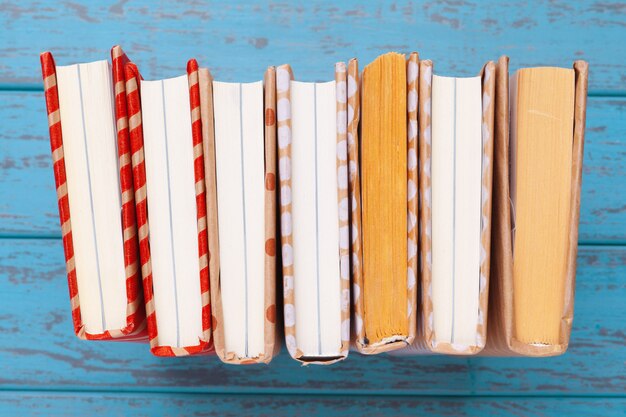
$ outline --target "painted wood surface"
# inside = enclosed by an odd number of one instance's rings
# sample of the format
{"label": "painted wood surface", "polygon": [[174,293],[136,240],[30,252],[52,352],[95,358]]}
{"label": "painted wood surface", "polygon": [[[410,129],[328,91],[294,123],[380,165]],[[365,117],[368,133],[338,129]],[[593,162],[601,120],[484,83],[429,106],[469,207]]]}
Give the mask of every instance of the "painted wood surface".
{"label": "painted wood surface", "polygon": [[599,415],[598,410],[619,415],[626,407],[626,400],[619,398],[590,398],[500,397],[453,397],[444,402],[438,397],[403,398],[383,396],[370,397],[358,396],[345,397],[313,395],[309,396],[291,395],[287,396],[263,395],[240,396],[224,394],[211,395],[155,394],[130,395],[123,393],[37,393],[0,393],[0,401],[4,401],[6,406],[0,413],[0,417],[13,417],[28,407],[31,416],[56,417],[68,415],[66,405],[70,404],[76,415],[136,416],[163,417],[168,416],[225,417],[247,415],[255,415],[269,417],[284,415],[306,417],[321,415],[329,417],[349,416],[370,417],[386,417],[392,415],[421,416],[444,416],[455,417],[468,415],[498,417],[531,415],[536,417],[555,416],[588,416]]}
{"label": "painted wood surface", "polygon": [[[0,223],[0,416],[121,415],[126,416],[333,415],[482,415],[499,416],[624,415],[626,399],[626,62],[626,4],[618,0],[507,2],[490,1],[384,2],[288,2],[234,1],[210,4],[200,0],[166,1],[45,2],[8,0],[0,2]],[[362,66],[384,51],[418,51],[423,58],[434,58],[437,72],[453,75],[475,75],[486,60],[509,54],[512,68],[536,65],[569,66],[574,59],[588,59],[591,70],[584,167],[575,316],[570,350],[564,356],[548,359],[381,355],[367,358],[352,352],[348,360],[331,367],[301,367],[284,352],[268,366],[242,368],[223,365],[214,357],[167,359],[150,356],[146,345],[79,341],[72,333],[38,59],[39,51],[52,50],[60,65],[108,58],[111,45],[121,43],[148,79],[182,74],[187,59],[195,57],[223,81],[259,80],[266,66],[289,62],[300,80],[332,79],[333,63],[357,56]]]}
{"label": "painted wood surface", "polygon": [[60,240],[0,240],[0,287],[4,301],[0,307],[0,365],[0,384],[5,388],[17,389],[42,387],[59,390],[109,390],[153,392],[315,394],[438,395],[561,395],[623,395],[626,389],[626,309],[622,308],[626,295],[626,247],[582,247],[579,259],[575,320],[570,349],[565,356],[542,359],[520,358],[472,358],[437,356],[361,356],[353,351],[347,361],[328,367],[301,367],[284,352],[268,366],[254,367],[225,366],[216,357],[160,358],[150,356],[147,345],[112,342],[82,342],[74,337],[71,327]]}
{"label": "painted wood surface", "polygon": [[183,71],[186,60],[192,57],[209,66],[218,78],[227,81],[248,81],[260,79],[266,66],[291,63],[297,76],[309,79],[331,79],[333,63],[356,56],[364,63],[389,50],[409,51],[417,49],[423,57],[435,59],[437,70],[464,75],[475,75],[486,61],[505,53],[512,56],[512,67],[540,65],[569,65],[574,58],[586,59],[592,63],[591,89],[626,90],[626,44],[623,40],[626,8],[620,0],[531,2],[467,1],[411,2],[339,1],[275,2],[249,1],[228,1],[220,4],[194,0],[174,2],[168,1],[42,2],[34,0],[10,0],[2,3],[0,21],[4,39],[0,46],[0,83],[39,83],[39,72],[32,58],[40,51],[51,48],[64,62],[102,59],[114,43],[124,44],[147,78],[173,76]]}

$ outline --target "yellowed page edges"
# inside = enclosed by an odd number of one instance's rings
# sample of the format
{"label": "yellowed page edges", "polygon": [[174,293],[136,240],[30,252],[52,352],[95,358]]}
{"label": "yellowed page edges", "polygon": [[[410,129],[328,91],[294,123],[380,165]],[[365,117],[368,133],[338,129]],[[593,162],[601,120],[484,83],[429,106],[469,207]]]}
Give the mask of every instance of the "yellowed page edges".
{"label": "yellowed page edges", "polygon": [[[377,354],[405,348],[413,343],[416,334],[417,312],[417,281],[419,224],[418,219],[418,103],[419,99],[418,80],[420,70],[418,52],[412,52],[406,60],[407,80],[407,218],[407,298],[408,302],[407,309],[408,333],[404,339],[390,342],[385,341],[369,344],[365,343],[365,335],[363,323],[364,302],[362,297],[363,279],[361,267],[362,261],[361,228],[361,210],[359,169],[358,128],[359,117],[348,121],[349,130],[353,135],[354,141],[349,140],[350,176],[350,189],[352,197],[352,234],[351,238],[352,250],[353,297],[354,313],[354,345],[361,354]],[[359,79],[354,77],[355,86],[360,86]],[[355,106],[359,107],[357,94]],[[358,66],[354,70],[358,76]]]}
{"label": "yellowed page edges", "polygon": [[[489,330],[485,355],[494,356],[524,356],[545,357],[563,354],[568,347],[573,317],[578,230],[580,210],[580,191],[581,187],[588,80],[588,63],[584,61],[575,61],[573,66],[575,73],[575,96],[571,198],[570,224],[568,264],[565,288],[566,288],[560,332],[560,343],[553,345],[531,345],[520,342],[514,338],[513,301],[512,281],[511,220],[508,207],[509,191],[508,151],[509,143],[508,88],[508,57],[501,57],[498,63],[497,74],[497,123],[495,154],[495,170],[494,185],[496,189],[494,197],[494,243],[492,261],[493,278],[490,285],[492,294]],[[506,113],[503,107],[506,100]]]}

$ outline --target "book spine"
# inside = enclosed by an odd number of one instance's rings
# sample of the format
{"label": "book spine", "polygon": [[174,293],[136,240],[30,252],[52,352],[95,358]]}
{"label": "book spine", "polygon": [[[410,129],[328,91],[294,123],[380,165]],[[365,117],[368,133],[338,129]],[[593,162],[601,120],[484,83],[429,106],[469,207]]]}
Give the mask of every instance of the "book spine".
{"label": "book spine", "polygon": [[417,119],[418,109],[418,92],[419,58],[418,53],[412,52],[407,60],[407,188],[407,291],[409,328],[406,343],[411,344],[414,339],[416,326],[417,294],[418,230],[418,162],[417,158],[418,136],[418,123]]}
{"label": "book spine", "polygon": [[566,295],[564,302],[563,317],[561,321],[561,331],[563,335],[563,352],[568,349],[574,313],[574,303],[578,242],[582,178],[582,172],[584,153],[584,138],[586,122],[586,110],[588,91],[589,64],[582,60],[576,60],[573,65],[575,73],[575,92],[574,115],[573,150],[572,181],[570,211],[570,223],[569,246],[567,258],[567,272],[565,285]]}
{"label": "book spine", "polygon": [[509,118],[509,60],[508,56],[501,56],[497,62],[495,74],[495,110],[493,140],[493,154],[492,158],[493,174],[492,218],[491,223],[493,244],[491,245],[489,290],[490,296],[488,312],[486,345],[482,355],[499,356],[505,356],[513,354],[511,343],[512,333],[512,263],[510,193],[509,186]]}
{"label": "book spine", "polygon": [[199,68],[198,73],[200,97],[200,113],[202,133],[205,181],[208,243],[209,263],[209,277],[211,305],[211,334],[214,351],[222,361],[228,360],[224,351],[224,330],[220,284],[219,230],[218,225],[215,147],[214,114],[213,97],[213,78],[208,68]]}
{"label": "book spine", "polygon": [[202,310],[203,335],[198,346],[187,348],[189,354],[202,352],[211,348],[211,313],[209,279],[209,263],[207,221],[206,191],[204,165],[202,127],[200,103],[200,93],[198,71],[198,65],[195,59],[191,59],[187,65],[187,71],[189,83],[190,108],[191,114],[195,182],[197,211],[198,245]]}
{"label": "book spine", "polygon": [[471,353],[475,354],[479,352],[485,347],[487,335],[488,304],[491,257],[492,207],[493,195],[492,191],[493,177],[493,162],[495,110],[496,93],[495,89],[496,75],[496,67],[494,62],[490,61],[484,66],[482,73],[482,171],[481,180],[482,184],[481,191],[481,251],[479,285],[479,314],[476,332],[476,344],[471,348]]}
{"label": "book spine", "polygon": [[366,344],[363,323],[363,297],[361,297],[363,285],[362,264],[361,227],[361,204],[359,158],[359,124],[360,116],[359,75],[358,62],[355,58],[348,62],[347,96],[348,100],[348,141],[349,177],[348,186],[350,198],[350,216],[351,226],[350,231],[351,253],[351,266],[354,321],[353,328],[357,348],[361,350]]}
{"label": "book spine", "polygon": [[81,316],[74,253],[68,192],[64,156],[62,132],[58,94],[55,62],[51,52],[43,52],[40,57],[44,87],[44,93],[46,104],[52,157],[58,206],[68,283],[74,331],[77,336],[82,339],[87,339]]}
{"label": "book spine", "polygon": [[140,340],[144,339],[147,335],[143,297],[141,289],[141,277],[139,267],[136,219],[130,145],[125,87],[124,65],[130,61],[119,46],[114,46],[111,51],[113,80],[115,97],[115,113],[117,129],[117,145],[119,161],[120,185],[122,208],[122,218],[124,258],[127,295],[127,327],[118,331],[111,331],[111,337],[134,336]]}
{"label": "book spine", "polygon": [[343,61],[335,64],[337,139],[336,153],[337,175],[338,180],[337,189],[337,195],[339,219],[338,226],[339,230],[340,280],[341,320],[341,344],[340,353],[343,360],[348,356],[350,341],[350,306],[351,302],[350,291],[350,267],[349,258],[350,254],[349,235],[350,224],[349,219],[348,163],[347,153],[348,121],[347,67]]}
{"label": "book spine", "polygon": [[432,335],[433,324],[431,296],[432,290],[431,273],[432,275],[431,208],[432,195],[431,188],[431,166],[430,162],[431,152],[431,115],[432,105],[431,101],[433,64],[430,60],[423,60],[419,62],[418,131],[418,153],[420,170],[419,175],[419,218],[420,266],[419,270],[421,291],[419,324],[417,328],[417,340],[414,344],[417,349],[427,351],[431,349],[430,342]]}
{"label": "book spine", "polygon": [[[291,215],[292,206],[290,200],[280,199],[280,216],[283,283],[283,305],[285,343],[290,354],[296,360],[304,354],[297,349],[295,318],[295,307],[293,251],[293,243]],[[276,75],[277,97],[278,147],[280,189],[291,189],[291,143],[292,139],[291,124],[291,113],[290,84],[293,77],[290,65],[282,65],[277,68]]]}
{"label": "book spine", "polygon": [[277,337],[276,326],[277,321],[276,296],[277,262],[276,258],[277,226],[277,204],[276,181],[277,162],[276,155],[277,150],[276,97],[276,71],[274,67],[269,67],[264,74],[264,129],[265,151],[265,319],[264,323],[265,351],[260,360],[268,364],[280,348],[280,343]]}
{"label": "book spine", "polygon": [[147,194],[145,165],[143,143],[143,137],[139,83],[141,77],[135,64],[127,63],[124,68],[125,83],[131,158],[135,199],[137,232],[139,244],[139,255],[140,259],[147,327],[151,352],[158,356],[172,356],[167,349],[161,349],[158,345],[158,333],[154,303],[149,235],[147,211]]}

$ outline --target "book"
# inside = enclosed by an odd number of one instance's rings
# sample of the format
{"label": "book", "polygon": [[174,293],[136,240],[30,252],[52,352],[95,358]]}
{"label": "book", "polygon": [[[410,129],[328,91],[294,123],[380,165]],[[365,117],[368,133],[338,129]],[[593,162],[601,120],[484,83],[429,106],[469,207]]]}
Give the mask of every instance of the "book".
{"label": "book", "polygon": [[141,297],[132,185],[132,175],[129,168],[128,137],[124,126],[125,102],[117,69],[126,56],[118,46],[111,50],[114,72],[107,60],[56,67],[52,54],[48,52],[41,53],[41,60],[54,170],[74,329],[79,338],[91,340],[145,340],[145,314]]}
{"label": "book", "polygon": [[536,344],[558,344],[561,310],[567,265],[566,256],[568,245],[572,155],[571,138],[574,114],[574,69],[541,67],[519,69],[511,78],[510,97],[510,152],[511,163],[510,184],[512,207],[512,231],[515,337],[523,343]]}
{"label": "book", "polygon": [[349,215],[347,149],[347,71],[344,62],[335,65],[335,80],[327,82],[301,82],[293,80],[291,68],[285,65],[278,67],[276,73],[279,165],[280,185],[280,210],[282,253],[285,341],[290,356],[304,363],[329,364],[345,358],[348,353],[350,336],[349,243]]}
{"label": "book", "polygon": [[491,234],[492,169],[495,80],[495,63],[488,62],[477,77],[459,78],[434,75],[432,61],[426,60],[420,62],[420,108],[419,112],[420,162],[420,184],[421,320],[413,350],[451,354],[476,354],[484,348],[486,337]]}
{"label": "book", "polygon": [[187,74],[169,79],[153,81],[142,80],[135,65],[127,64],[125,68],[130,133],[134,159],[137,216],[139,220],[141,261],[151,352],[158,356],[183,356],[210,352],[212,348],[211,331],[204,170],[198,75],[198,67],[195,60],[190,60],[187,66]]}
{"label": "book", "polygon": [[490,331],[488,350],[490,354],[502,355],[518,354],[532,356],[548,356],[561,354],[567,349],[573,316],[573,299],[576,263],[577,242],[588,67],[587,62],[575,61],[573,69],[544,67],[520,69],[508,80],[508,58],[502,57],[498,64],[498,98],[502,106],[508,105],[510,116],[506,113],[497,119],[499,129],[496,142],[496,176],[498,216],[494,222],[494,236],[498,236],[499,244],[494,247],[493,313],[490,317],[493,327]]}
{"label": "book", "polygon": [[476,345],[476,328],[478,321],[478,305],[480,258],[480,232],[482,139],[481,130],[481,77],[460,78],[439,76],[434,74],[432,84],[432,143],[431,147],[432,207],[431,229],[432,253],[433,326],[435,342],[466,345]]}
{"label": "book", "polygon": [[353,255],[354,299],[356,347],[361,353],[373,354],[405,347],[413,341],[416,327],[417,257],[417,93],[418,55],[414,53],[407,59],[401,54],[389,53],[379,57],[363,70],[361,82],[361,136],[350,148],[351,162],[356,168],[350,182],[355,191],[353,218]]}
{"label": "book", "polygon": [[234,364],[269,363],[280,347],[276,330],[276,116],[275,69],[271,66],[266,72],[264,80],[252,83],[230,83],[214,81],[208,69],[199,69],[203,141],[206,172],[209,243],[213,330],[216,353],[223,362]]}

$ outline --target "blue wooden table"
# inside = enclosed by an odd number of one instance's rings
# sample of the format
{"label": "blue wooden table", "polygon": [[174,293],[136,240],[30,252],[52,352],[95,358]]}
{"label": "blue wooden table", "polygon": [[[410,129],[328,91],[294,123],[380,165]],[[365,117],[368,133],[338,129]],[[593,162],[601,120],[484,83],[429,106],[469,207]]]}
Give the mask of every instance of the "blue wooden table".
{"label": "blue wooden table", "polygon": [[[80,3],[7,0],[0,5],[0,416],[97,414],[131,416],[263,414],[268,416],[289,415],[540,415],[625,415],[626,399],[626,4],[615,1],[478,2],[378,3],[371,1],[291,4],[266,2],[205,4],[200,1],[132,1]],[[418,51],[422,57],[434,59],[437,72],[450,75],[475,75],[486,60],[509,54],[512,68],[539,65],[569,66],[574,59],[587,59],[591,66],[581,214],[575,317],[570,349],[565,356],[545,359],[361,356],[352,353],[346,362],[330,367],[301,367],[283,353],[267,367],[226,367],[214,357],[167,359],[150,356],[146,345],[79,341],[73,336],[39,68],[38,52],[52,49],[59,64],[104,59],[117,42],[122,45],[148,79],[183,74],[187,58],[195,57],[221,80],[251,81],[260,79],[266,66],[290,62],[299,80],[331,80],[334,62],[357,56],[363,65],[385,50]]]}

